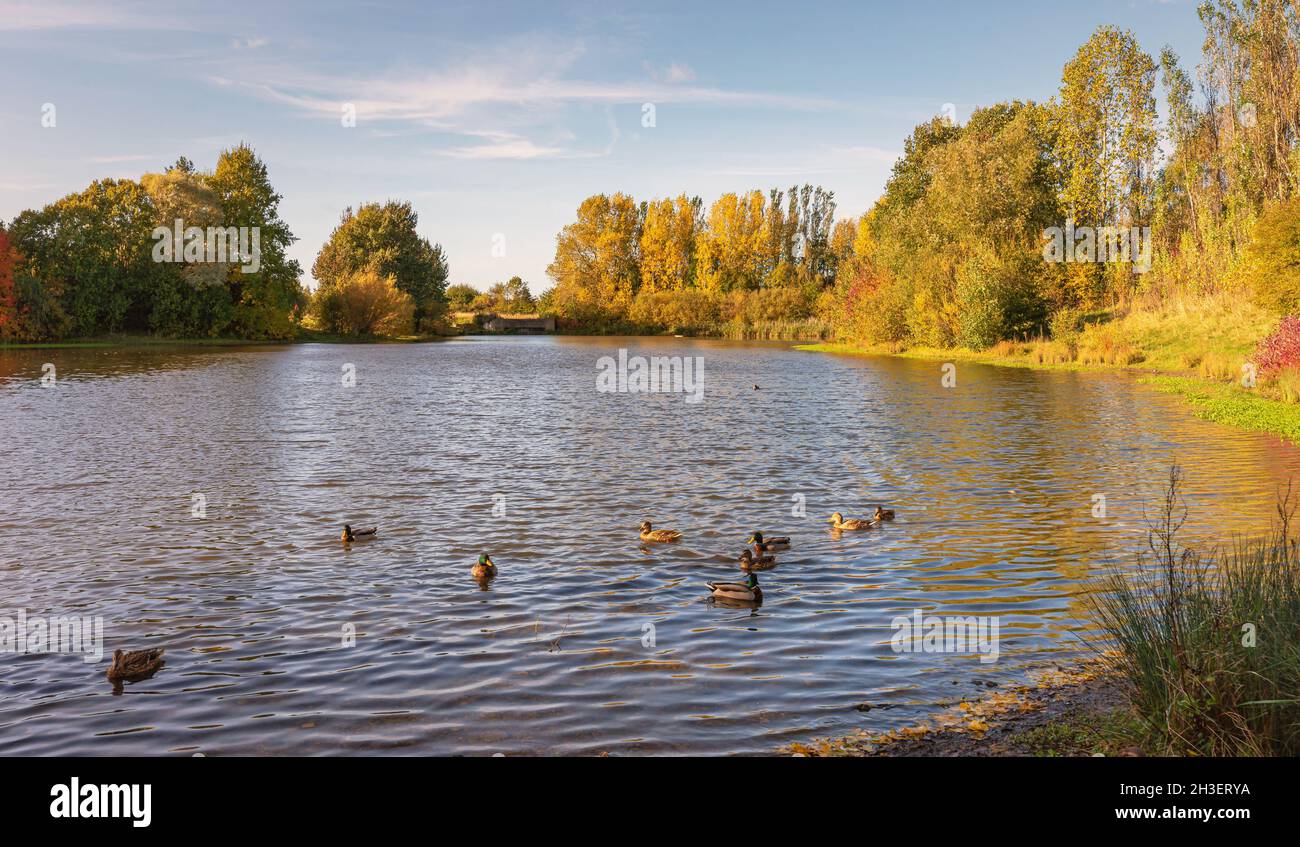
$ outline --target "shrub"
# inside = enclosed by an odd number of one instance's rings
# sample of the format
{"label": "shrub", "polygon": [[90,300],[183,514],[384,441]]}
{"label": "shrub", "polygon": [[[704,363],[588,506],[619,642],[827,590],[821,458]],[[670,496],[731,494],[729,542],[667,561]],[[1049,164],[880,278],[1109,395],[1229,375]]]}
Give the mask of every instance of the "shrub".
{"label": "shrub", "polygon": [[1267,337],[1260,342],[1251,358],[1261,374],[1267,375],[1288,367],[1300,365],[1300,317],[1288,316],[1283,318],[1278,327]]}
{"label": "shrub", "polygon": [[961,346],[974,350],[981,350],[990,347],[1006,335],[1005,320],[1004,292],[997,282],[981,275],[976,278],[963,278],[958,287],[957,298],[959,312],[957,341]]}
{"label": "shrub", "polygon": [[1068,306],[1060,309],[1051,316],[1049,327],[1050,334],[1053,339],[1068,343],[1077,342],[1083,327],[1083,311],[1077,308]]}
{"label": "shrub", "polygon": [[394,278],[390,276],[380,276],[375,270],[365,270],[345,275],[332,285],[321,285],[312,301],[312,313],[316,324],[327,331],[352,336],[380,335],[393,336],[411,333],[415,308],[411,295],[397,289]]}
{"label": "shrub", "polygon": [[724,321],[738,321],[745,324],[755,324],[773,321],[801,321],[811,316],[813,307],[800,289],[790,287],[729,292],[722,306],[722,317]]}
{"label": "shrub", "polygon": [[630,307],[628,317],[632,322],[642,327],[685,334],[703,331],[710,331],[719,323],[721,311],[717,297],[709,292],[694,287],[672,291],[640,291]]}

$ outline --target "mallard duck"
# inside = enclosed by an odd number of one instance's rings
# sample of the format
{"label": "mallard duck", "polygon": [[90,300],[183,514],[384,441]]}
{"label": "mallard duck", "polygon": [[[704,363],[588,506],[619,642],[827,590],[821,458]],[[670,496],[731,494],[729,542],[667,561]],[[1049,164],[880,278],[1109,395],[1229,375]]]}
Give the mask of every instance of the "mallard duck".
{"label": "mallard duck", "polygon": [[762,594],[756,573],[750,572],[746,582],[742,583],[714,582],[706,583],[707,587],[711,590],[713,598],[737,601],[754,602],[762,602]]}
{"label": "mallard duck", "polygon": [[640,526],[640,540],[647,542],[675,542],[681,538],[681,533],[674,530],[653,530],[650,521],[644,521]]}
{"label": "mallard duck", "polygon": [[774,537],[765,539],[763,533],[759,531],[754,531],[746,543],[748,544],[752,543],[757,553],[773,549],[779,547],[789,546],[790,542],[790,537]]}
{"label": "mallard duck", "polygon": [[495,576],[497,572],[496,568],[490,557],[486,552],[479,556],[477,564],[471,569],[472,576],[476,579],[489,579]]}
{"label": "mallard duck", "polygon": [[155,673],[166,663],[163,658],[165,647],[145,650],[125,652],[119,648],[114,651],[112,662],[106,674],[107,678],[117,686],[124,681],[137,681],[146,679]]}
{"label": "mallard duck", "polygon": [[841,530],[862,530],[871,528],[876,522],[875,520],[857,519],[844,519],[841,513],[836,512],[827,521],[832,524],[834,529]]}
{"label": "mallard duck", "polygon": [[767,568],[776,564],[776,556],[765,556],[760,553],[756,553],[747,548],[742,553],[739,559],[741,569],[747,571]]}
{"label": "mallard duck", "polygon": [[895,517],[895,511],[892,509],[883,509],[881,505],[877,505],[873,517],[875,521],[888,520],[893,520]]}
{"label": "mallard duck", "polygon": [[373,537],[377,532],[377,527],[363,530],[353,530],[350,525],[345,524],[341,537],[341,540],[345,542],[352,542]]}

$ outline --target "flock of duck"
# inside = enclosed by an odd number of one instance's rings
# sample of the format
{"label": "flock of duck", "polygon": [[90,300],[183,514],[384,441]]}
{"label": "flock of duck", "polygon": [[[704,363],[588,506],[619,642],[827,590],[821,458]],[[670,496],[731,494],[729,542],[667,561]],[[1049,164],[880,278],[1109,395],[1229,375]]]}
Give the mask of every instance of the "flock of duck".
{"label": "flock of duck", "polygon": [[[762,532],[755,530],[746,541],[747,546],[738,559],[740,568],[748,574],[745,582],[707,582],[712,598],[747,603],[762,604],[762,592],[756,572],[774,567],[776,563],[775,552],[789,550],[790,536],[765,537]],[[872,518],[845,518],[837,511],[828,520],[834,530],[843,531],[867,530],[895,517],[894,510],[877,505]],[[646,543],[675,543],[683,537],[680,531],[668,529],[654,529],[650,521],[644,521],[639,528],[639,539]],[[497,575],[497,568],[489,553],[482,553],[471,569],[471,577],[483,584]],[[346,523],[340,539],[346,544],[374,537],[377,533],[377,527],[355,530]]]}
{"label": "flock of duck", "polygon": [[[756,605],[762,604],[762,592],[756,572],[776,566],[776,553],[788,550],[792,540],[787,536],[767,537],[756,529],[746,541],[747,546],[738,559],[740,568],[748,575],[745,582],[706,582],[712,599]],[[135,651],[115,650],[112,662],[106,674],[116,693],[121,693],[122,682],[146,680],[164,665],[164,648]],[[845,518],[837,511],[827,520],[833,530],[846,531],[868,530],[894,518],[895,512],[877,505],[872,518]],[[681,532],[669,529],[654,529],[650,521],[644,521],[639,528],[639,539],[646,543],[675,543],[683,537]],[[497,576],[497,567],[487,552],[481,554],[471,569],[471,576],[482,584]],[[373,539],[377,534],[378,526],[365,529],[356,529],[345,523],[340,540],[346,544]]]}

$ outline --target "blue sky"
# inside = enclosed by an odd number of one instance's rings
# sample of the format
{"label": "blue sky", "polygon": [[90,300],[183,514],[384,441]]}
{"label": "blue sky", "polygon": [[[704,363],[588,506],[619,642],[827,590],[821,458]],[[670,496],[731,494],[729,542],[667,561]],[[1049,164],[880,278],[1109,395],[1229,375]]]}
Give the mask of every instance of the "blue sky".
{"label": "blue sky", "polygon": [[[835,190],[839,217],[858,216],[875,201],[910,129],[951,103],[962,122],[973,107],[1007,99],[1047,99],[1057,90],[1062,65],[1096,26],[1109,22],[1132,30],[1150,54],[1171,43],[1191,71],[1198,62],[1202,33],[1192,0],[1067,3],[1019,2],[556,2],[260,2],[72,3],[0,0],[0,220],[45,204],[102,177],[132,177],[163,169],[181,154],[210,169],[221,149],[247,140],[267,164],[283,199],[280,212],[300,240],[292,250],[308,278],[311,262],[345,206],[394,198],[413,202],[423,235],[445,246],[454,282],[480,287],[521,274],[537,294],[552,284],[545,276],[557,233],[588,194],[623,191],[642,199],[688,193],[712,202],[720,193],[809,182]],[[40,125],[45,103],[55,104],[56,127]],[[356,106],[356,127],[341,125],[345,102]],[[645,103],[654,105],[654,127],[642,126]]]}

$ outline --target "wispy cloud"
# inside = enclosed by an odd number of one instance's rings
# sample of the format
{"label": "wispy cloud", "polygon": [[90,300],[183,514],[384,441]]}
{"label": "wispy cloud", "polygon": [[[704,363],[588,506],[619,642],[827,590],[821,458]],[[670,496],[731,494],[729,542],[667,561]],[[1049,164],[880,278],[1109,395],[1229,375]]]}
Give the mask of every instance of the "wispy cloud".
{"label": "wispy cloud", "polygon": [[121,30],[177,30],[192,29],[193,25],[165,13],[137,11],[123,4],[89,4],[45,2],[11,2],[0,0],[0,31],[32,31],[62,29]]}
{"label": "wispy cloud", "polygon": [[563,148],[541,146],[523,138],[495,141],[480,145],[458,147],[437,151],[441,155],[462,159],[529,159],[558,156],[565,153]]}
{"label": "wispy cloud", "polygon": [[[696,73],[684,64],[674,63],[647,80],[588,79],[573,71],[583,52],[581,43],[559,51],[552,45],[514,44],[466,63],[435,67],[393,69],[376,74],[358,75],[242,56],[231,58],[207,78],[216,85],[243,88],[254,95],[321,119],[338,120],[346,103],[354,107],[358,122],[373,132],[390,133],[420,128],[447,133],[489,138],[487,143],[451,146],[438,151],[445,156],[470,159],[525,159],[593,154],[540,140],[572,138],[565,121],[573,110],[588,106],[691,104],[724,107],[760,107],[782,110],[812,111],[839,108],[837,103],[820,98],[768,92],[736,90],[691,83]],[[483,125],[508,128],[509,135],[495,138]]]}

